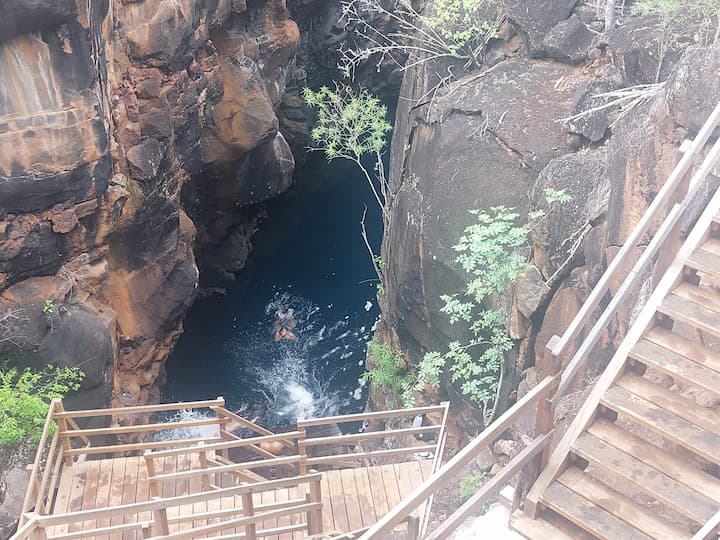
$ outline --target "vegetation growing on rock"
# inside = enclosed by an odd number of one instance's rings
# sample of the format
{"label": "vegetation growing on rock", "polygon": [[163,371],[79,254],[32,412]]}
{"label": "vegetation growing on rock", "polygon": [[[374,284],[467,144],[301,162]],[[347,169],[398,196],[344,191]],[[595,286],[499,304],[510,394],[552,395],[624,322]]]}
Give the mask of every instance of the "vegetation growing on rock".
{"label": "vegetation growing on rock", "polygon": [[50,401],[55,398],[61,398],[70,392],[78,390],[85,375],[77,368],[62,368],[48,365],[45,369],[38,371],[28,368],[21,372],[13,368],[0,370],[0,446],[12,445],[24,441],[37,442],[40,438],[48,411]]}

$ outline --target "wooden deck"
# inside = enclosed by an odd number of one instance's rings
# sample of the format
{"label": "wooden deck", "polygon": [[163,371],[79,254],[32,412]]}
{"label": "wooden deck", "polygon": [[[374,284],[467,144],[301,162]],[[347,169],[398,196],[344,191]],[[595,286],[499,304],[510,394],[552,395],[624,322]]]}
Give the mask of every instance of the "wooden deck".
{"label": "wooden deck", "polygon": [[[426,460],[326,471],[322,473],[323,532],[344,532],[370,527],[431,475],[432,460]],[[76,463],[64,470],[59,484],[58,497],[50,514],[59,514],[117,506],[149,501],[151,497],[145,460],[141,457],[121,457]],[[223,519],[233,516],[232,509],[242,516],[241,496],[224,497],[193,504],[191,508],[173,507],[168,510],[169,529],[171,534],[217,522],[213,519],[204,519],[202,515],[226,510]],[[51,528],[47,531],[51,536],[135,522],[152,521],[150,511],[137,515],[129,515]],[[259,511],[266,505],[304,499],[306,493],[300,493],[298,487],[275,489],[253,495],[254,508]],[[201,491],[200,478],[163,483],[162,498],[169,498]],[[198,468],[199,462],[188,462],[188,455],[163,459],[162,472],[170,473]],[[301,523],[303,516],[295,515],[267,521],[258,526],[259,531]],[[142,538],[140,530],[95,536],[99,540],[133,540]],[[271,540],[291,540],[305,538],[305,532],[297,531],[278,535],[264,536]],[[195,520],[177,522],[180,514],[194,514]],[[243,534],[243,529],[223,529],[223,534]]]}

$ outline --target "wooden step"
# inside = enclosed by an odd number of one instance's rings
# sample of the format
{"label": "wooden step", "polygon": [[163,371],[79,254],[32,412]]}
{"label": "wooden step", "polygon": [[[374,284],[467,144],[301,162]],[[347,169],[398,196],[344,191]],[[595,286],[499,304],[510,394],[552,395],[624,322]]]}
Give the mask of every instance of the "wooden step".
{"label": "wooden step", "polygon": [[616,424],[604,419],[598,419],[588,428],[588,432],[594,436],[615,447],[636,459],[661,471],[668,476],[694,490],[699,492],[720,503],[720,479],[707,473],[687,460],[666,451],[621,428]]}
{"label": "wooden step", "polygon": [[633,359],[693,386],[720,395],[720,372],[712,368],[720,367],[720,355],[714,353],[698,344],[694,344],[664,329],[656,328],[650,332],[634,346],[629,355]]}
{"label": "wooden step", "polygon": [[635,488],[646,493],[655,499],[672,508],[699,524],[704,524],[717,510],[717,503],[703,495],[674,480],[660,471],[640,461],[587,432],[581,435],[572,445],[572,452],[592,463],[596,468],[607,471],[621,477]]}
{"label": "wooden step", "polygon": [[664,409],[669,412],[694,424],[713,434],[720,436],[720,415],[714,411],[696,404],[695,402],[685,398],[676,393],[645,378],[629,372],[615,383],[636,395]]}
{"label": "wooden step", "polygon": [[510,525],[511,529],[528,539],[533,540],[546,540],[550,539],[559,540],[575,540],[575,536],[570,536],[554,525],[547,521],[541,516],[536,519],[532,519],[519,510],[516,510],[511,517]]}
{"label": "wooden step", "polygon": [[701,246],[701,249],[696,250],[686,261],[685,265],[690,268],[713,276],[720,277],[720,256],[714,254],[708,251],[703,250]]}
{"label": "wooden step", "polygon": [[669,440],[695,453],[704,459],[720,465],[720,438],[648,401],[632,394],[626,389],[616,385],[608,389],[601,399],[601,404],[614,411],[644,425]]}
{"label": "wooden step", "polygon": [[585,473],[577,467],[569,467],[558,477],[557,481],[594,504],[604,509],[637,529],[654,538],[669,538],[678,539],[691,537],[689,531],[678,528],[673,524],[659,517],[656,513],[645,507],[638,504],[600,481]]}
{"label": "wooden step", "polygon": [[698,304],[702,305],[715,312],[720,312],[720,290],[713,287],[701,287],[688,282],[681,282],[673,291],[674,294]]}
{"label": "wooden step", "polygon": [[667,296],[662,302],[658,309],[658,311],[672,318],[673,320],[683,322],[710,334],[720,337],[720,313],[714,311],[702,305],[686,299],[673,293]]}
{"label": "wooden step", "polygon": [[594,504],[560,483],[556,481],[549,485],[543,494],[542,500],[545,505],[572,522],[603,540],[649,540],[651,537],[633,527],[611,513]]}
{"label": "wooden step", "polygon": [[720,239],[713,237],[709,237],[703,244],[700,249],[707,252],[720,257]]}

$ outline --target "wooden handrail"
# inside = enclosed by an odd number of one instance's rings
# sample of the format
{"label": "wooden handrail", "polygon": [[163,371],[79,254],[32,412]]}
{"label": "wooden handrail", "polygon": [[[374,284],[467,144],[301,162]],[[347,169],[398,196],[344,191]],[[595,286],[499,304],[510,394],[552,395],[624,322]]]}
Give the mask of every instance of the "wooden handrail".
{"label": "wooden handrail", "polygon": [[149,501],[132,503],[110,507],[93,509],[50,515],[33,515],[39,525],[46,528],[64,524],[88,521],[117,516],[123,516],[179,506],[189,505],[206,501],[219,499],[223,497],[251,493],[257,493],[321,481],[322,476],[318,473],[306,475],[228,487],[206,492],[202,492],[179,496],[164,498],[157,498]]}
{"label": "wooden handrail", "polygon": [[710,518],[698,532],[693,536],[691,540],[717,540],[720,532],[720,509],[714,516]]}
{"label": "wooden handrail", "polygon": [[347,423],[357,421],[413,416],[435,412],[441,412],[445,410],[445,405],[437,405],[433,406],[429,406],[406,409],[399,409],[366,413],[351,414],[349,415],[318,418],[303,419],[297,421],[298,428],[330,424],[343,423]]}
{"label": "wooden handrail", "polygon": [[90,428],[78,430],[61,431],[60,436],[66,438],[84,435],[89,437],[136,433],[168,430],[181,429],[219,424],[220,425],[227,423],[229,420],[225,418],[208,418],[206,419],[189,420],[176,422],[166,422],[150,424],[144,424],[124,426],[116,426],[105,428]]}
{"label": "wooden handrail", "polygon": [[211,444],[223,441],[218,437],[213,437],[209,438],[174,439],[162,441],[154,441],[139,443],[125,443],[113,445],[93,446],[89,447],[75,448],[65,452],[66,455],[73,456],[101,454],[134,452],[139,451],[145,451],[160,448],[180,446],[183,447],[190,447],[199,443],[204,442]]}
{"label": "wooden handrail", "polygon": [[266,442],[291,441],[299,439],[302,434],[297,431],[277,434],[220,442],[209,444],[198,444],[191,446],[173,449],[156,451],[146,451],[144,456],[154,458],[176,456],[190,453],[209,452],[226,449],[242,448],[250,446],[254,446]]}
{"label": "wooden handrail", "polygon": [[38,487],[38,476],[49,433],[54,420],[54,415],[58,406],[62,401],[56,398],[50,402],[44,426],[38,443],[38,447],[29,478],[28,488],[23,501],[19,523],[20,529],[26,522],[25,513],[30,511],[31,507],[36,506],[41,495],[38,491],[37,498],[33,502],[33,487]]}
{"label": "wooden handrail", "polygon": [[56,418],[77,418],[113,416],[124,416],[145,413],[151,413],[175,410],[183,410],[203,408],[224,407],[226,401],[221,396],[216,399],[200,401],[168,403],[164,404],[122,407],[103,409],[91,409],[75,411],[65,411],[56,415]]}
{"label": "wooden handrail", "polygon": [[436,445],[426,445],[379,450],[361,452],[357,452],[307,458],[306,461],[307,465],[314,465],[327,464],[352,460],[368,459],[386,457],[424,452],[431,452],[436,450]]}
{"label": "wooden handrail", "polygon": [[556,377],[547,377],[506,411],[461,450],[439,470],[437,474],[431,476],[408,497],[383,517],[360,538],[366,540],[385,538],[394,528],[408,518],[413,511],[439,489],[446,485],[448,478],[457,474],[476,457],[481,450],[491,444],[516,421],[519,417],[527,412],[531,407],[536,406],[553,390],[556,384]]}
{"label": "wooden handrail", "polygon": [[581,307],[578,313],[552,349],[552,354],[558,358],[565,353],[566,349],[578,336],[610,287],[613,281],[617,278],[616,273],[624,264],[650,227],[656,220],[659,213],[672,198],[683,179],[692,166],[717,126],[720,122],[720,103],[718,103],[699,132],[646,211],[596,285]]}
{"label": "wooden handrail", "polygon": [[[681,203],[674,205],[665,218],[649,244],[626,277],[618,290],[593,326],[588,335],[575,353],[563,372],[559,387],[553,399],[555,405],[569,388],[578,372],[585,363],[590,353],[599,340],[605,328],[615,315],[632,290],[638,280],[649,267],[652,261],[664,246],[667,240],[680,224],[681,219],[706,179],[720,158],[720,139],[713,146],[698,169],[692,176],[688,190]],[[660,209],[665,206],[720,121],[720,102],[693,142],[691,148],[683,157],[638,224],[633,230],[563,335],[549,342],[549,352],[554,358],[552,365],[559,366],[559,360],[565,353],[567,348],[587,323],[590,316],[609,289],[611,282],[617,280],[617,273],[626,263],[629,255],[658,216]]]}
{"label": "wooden handrail", "polygon": [[332,445],[361,441],[386,438],[391,436],[410,435],[429,433],[442,430],[442,425],[433,425],[414,428],[405,428],[392,430],[376,431],[366,431],[359,433],[335,436],[313,438],[309,438],[299,441],[300,445],[308,447],[313,446],[334,444]]}
{"label": "wooden handrail", "polygon": [[452,514],[444,520],[442,524],[428,536],[422,537],[426,540],[443,540],[449,537],[454,530],[472,515],[476,513],[488,499],[510,481],[514,475],[526,466],[548,446],[551,440],[552,431],[536,438],[504,466],[502,470],[483,485],[477,492]]}
{"label": "wooden handrail", "polygon": [[299,463],[301,456],[295,455],[293,456],[281,457],[277,458],[222,465],[206,468],[153,475],[148,479],[151,481],[158,481],[173,480],[203,475],[237,471],[245,469],[250,470],[260,468]]}

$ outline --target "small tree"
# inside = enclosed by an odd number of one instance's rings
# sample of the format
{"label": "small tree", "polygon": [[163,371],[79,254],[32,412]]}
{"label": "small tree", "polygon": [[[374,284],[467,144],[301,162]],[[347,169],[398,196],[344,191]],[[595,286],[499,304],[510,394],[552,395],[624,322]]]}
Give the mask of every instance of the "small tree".
{"label": "small tree", "polygon": [[441,58],[451,58],[465,61],[467,67],[480,65],[482,61],[482,51],[490,38],[495,36],[498,21],[489,21],[482,18],[483,8],[491,4],[486,0],[435,0],[427,16],[414,8],[411,2],[402,0],[388,2],[384,0],[342,0],[343,21],[361,37],[362,45],[346,44],[340,49],[341,57],[339,69],[351,79],[356,68],[371,57],[376,57],[378,67],[387,57],[399,63],[398,56],[411,59],[400,68],[404,70],[416,65]]}
{"label": "small tree", "polygon": [[[524,273],[528,266],[527,258],[520,248],[527,247],[531,224],[517,224],[519,214],[511,209],[501,206],[483,210],[470,211],[475,217],[475,223],[469,225],[453,248],[458,254],[455,260],[470,277],[461,294],[441,295],[444,305],[441,311],[447,315],[451,324],[465,322],[472,336],[467,343],[451,342],[447,352],[428,352],[421,361],[415,391],[429,385],[438,388],[442,374],[448,370],[451,382],[459,384],[460,392],[481,409],[485,423],[489,422],[495,415],[506,356],[514,344],[507,333],[509,302],[503,300],[511,284]],[[565,191],[548,188],[545,192],[546,201],[552,205],[570,200]],[[531,221],[543,219],[545,215],[541,210],[530,214]]]}
{"label": "small tree", "polygon": [[78,368],[63,368],[47,366],[43,371],[35,371],[29,368],[21,372],[13,368],[0,371],[0,445],[10,445],[26,440],[37,442],[41,435],[49,407],[49,402],[54,398],[62,398],[69,392],[78,390],[84,375]]}
{"label": "small tree", "polygon": [[[387,108],[379,99],[363,89],[356,92],[351,87],[337,83],[334,91],[324,85],[317,92],[307,88],[303,88],[303,96],[308,105],[314,108],[317,114],[317,122],[311,132],[311,137],[316,150],[322,150],[329,161],[339,158],[348,160],[356,164],[362,172],[382,212],[384,227],[388,226],[390,218],[389,207],[391,197],[382,159],[382,152],[387,142],[387,135],[393,128],[387,120]],[[365,212],[360,223],[362,235],[378,278],[382,281],[382,268],[370,246],[365,227]],[[371,162],[370,168],[366,164],[366,159]]]}

